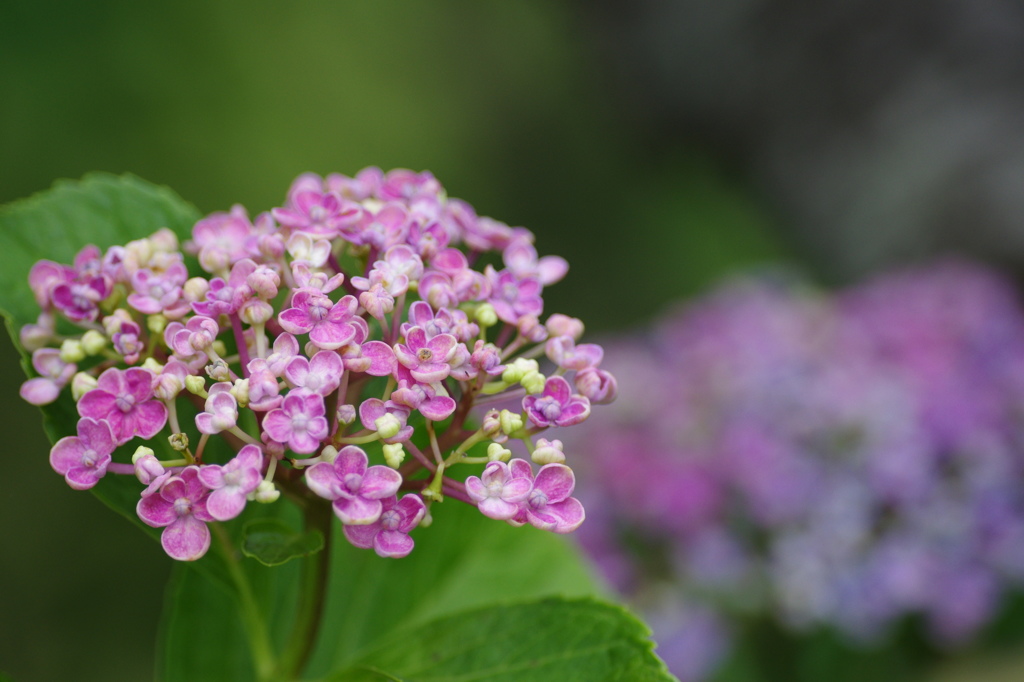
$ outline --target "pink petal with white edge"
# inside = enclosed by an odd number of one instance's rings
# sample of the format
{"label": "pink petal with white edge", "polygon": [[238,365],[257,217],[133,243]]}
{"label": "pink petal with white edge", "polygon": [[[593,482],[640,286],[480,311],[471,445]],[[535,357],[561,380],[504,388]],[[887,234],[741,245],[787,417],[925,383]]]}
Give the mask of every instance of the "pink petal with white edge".
{"label": "pink petal with white edge", "polygon": [[143,522],[152,527],[162,527],[167,526],[174,522],[178,517],[174,509],[173,504],[164,499],[161,494],[153,494],[143,497],[137,504],[136,511],[138,516]]}
{"label": "pink petal with white edge", "polygon": [[245,507],[246,501],[246,494],[237,487],[232,486],[225,488],[221,488],[213,491],[206,502],[207,511],[213,518],[219,521],[226,521],[237,517]]}
{"label": "pink petal with white edge", "polygon": [[82,465],[74,466],[69,470],[65,476],[65,480],[72,489],[79,490],[86,490],[95,486],[99,479],[105,475],[107,467],[111,459],[110,455],[104,455],[92,466],[86,466]]}
{"label": "pink petal with white edge", "polygon": [[180,518],[165,529],[161,535],[161,544],[169,556],[180,561],[193,561],[202,557],[209,548],[211,541],[210,532],[206,524],[192,516],[185,516]]}
{"label": "pink petal with white edge", "polygon": [[349,445],[345,447],[339,452],[334,464],[334,469],[339,478],[342,479],[349,474],[356,474],[360,476],[364,475],[367,469],[368,461],[367,456],[363,450],[356,446]]}
{"label": "pink petal with white edge", "polygon": [[380,556],[386,558],[401,558],[406,556],[411,552],[414,547],[414,541],[406,534],[399,531],[383,530],[374,537],[373,545],[375,552]]}
{"label": "pink petal with white edge", "polygon": [[386,466],[376,465],[366,471],[359,489],[359,495],[368,499],[382,499],[397,494],[403,478],[398,472]]}
{"label": "pink petal with white edge", "polygon": [[134,410],[136,416],[135,421],[135,427],[139,435],[145,439],[149,439],[156,435],[163,428],[167,421],[168,415],[167,408],[163,403],[156,400],[149,400],[136,406]]}
{"label": "pink petal with white edge", "polygon": [[527,509],[526,514],[528,521],[535,527],[561,534],[573,532],[585,521],[585,513],[582,504],[575,498],[570,497],[564,501],[556,504],[549,504],[542,510]]}
{"label": "pink petal with white edge", "polygon": [[81,464],[82,457],[87,449],[79,437],[73,436],[70,436],[59,439],[51,449],[49,462],[56,473],[64,475],[73,467]]}
{"label": "pink petal with white edge", "polygon": [[335,513],[342,522],[347,525],[367,525],[372,524],[380,518],[383,508],[382,503],[378,500],[367,499],[360,496],[340,497],[334,501],[333,506]]}
{"label": "pink petal with white edge", "polygon": [[559,503],[570,497],[574,489],[575,481],[574,474],[568,466],[561,464],[554,463],[543,466],[537,474],[534,487],[542,491],[546,496],[549,504]]}
{"label": "pink petal with white edge", "polygon": [[314,493],[323,498],[330,500],[335,500],[338,496],[338,488],[341,482],[336,473],[333,465],[326,462],[319,462],[306,470],[305,475],[305,480],[307,485]]}
{"label": "pink petal with white edge", "polygon": [[368,549],[373,547],[375,538],[381,530],[379,524],[373,524],[369,525],[347,525],[343,526],[343,533],[350,543],[356,547],[363,549]]}
{"label": "pink petal with white edge", "polygon": [[488,498],[479,502],[478,507],[481,513],[490,518],[498,520],[505,520],[510,519],[515,516],[518,509],[517,505],[498,498]]}

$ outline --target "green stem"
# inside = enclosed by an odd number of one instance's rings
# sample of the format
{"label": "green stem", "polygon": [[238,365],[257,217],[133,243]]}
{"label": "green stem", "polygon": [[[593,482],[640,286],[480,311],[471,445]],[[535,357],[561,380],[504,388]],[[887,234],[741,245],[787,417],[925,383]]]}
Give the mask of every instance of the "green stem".
{"label": "green stem", "polygon": [[271,682],[279,678],[275,674],[275,662],[269,634],[248,580],[234,552],[231,541],[221,523],[210,524],[217,536],[219,548],[223,556],[230,575],[236,587],[240,606],[240,613],[249,642],[252,660],[256,673],[256,679],[262,682]]}
{"label": "green stem", "polygon": [[284,650],[278,669],[277,679],[298,679],[306,666],[313,652],[322,618],[325,601],[331,549],[331,506],[326,504],[309,504],[304,509],[305,526],[307,530],[316,529],[322,532],[324,539],[324,546],[317,554],[302,558],[303,564],[298,607],[292,631]]}

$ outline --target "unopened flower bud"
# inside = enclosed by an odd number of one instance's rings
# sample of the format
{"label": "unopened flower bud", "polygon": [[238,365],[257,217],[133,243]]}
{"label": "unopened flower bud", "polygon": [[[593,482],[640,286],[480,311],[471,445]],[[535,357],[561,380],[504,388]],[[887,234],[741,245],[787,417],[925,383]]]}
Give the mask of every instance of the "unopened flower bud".
{"label": "unopened flower bud", "polygon": [[158,361],[154,358],[150,357],[145,360],[142,365],[142,368],[146,369],[158,374],[162,371],[163,365]]}
{"label": "unopened flower bud", "polygon": [[87,356],[80,341],[73,339],[67,339],[62,344],[60,350],[60,359],[66,363],[77,363],[83,360]]}
{"label": "unopened flower bud", "polygon": [[565,335],[577,340],[582,337],[584,330],[584,325],[582,321],[577,318],[570,317],[559,313],[550,316],[545,324],[550,336],[556,337]]}
{"label": "unopened flower bud", "polygon": [[209,281],[202,277],[195,277],[186,281],[183,287],[183,294],[186,301],[191,302],[201,301],[205,299],[206,294],[209,288]]}
{"label": "unopened flower bud", "polygon": [[167,318],[161,314],[155,314],[147,316],[146,324],[149,331],[156,335],[162,335],[168,323]]}
{"label": "unopened flower bud", "polygon": [[545,327],[541,325],[538,318],[532,315],[524,315],[519,320],[517,325],[520,333],[528,340],[534,343],[538,343],[547,339],[548,333]]}
{"label": "unopened flower bud", "polygon": [[226,271],[230,263],[230,254],[224,249],[217,246],[209,245],[202,248],[198,256],[200,266],[206,271],[212,273],[220,273]]}
{"label": "unopened flower bud", "polygon": [[81,341],[82,347],[87,355],[98,355],[108,343],[108,339],[101,332],[94,330],[88,330],[83,335]]}
{"label": "unopened flower bud", "polygon": [[536,360],[519,358],[507,366],[501,377],[504,382],[510,384],[518,383],[525,374],[530,371],[539,371],[539,364]]}
{"label": "unopened flower bud", "polygon": [[208,397],[207,391],[205,389],[205,381],[201,376],[193,375],[188,375],[185,380],[185,388],[191,393],[204,398]]}
{"label": "unopened flower bud", "polygon": [[537,446],[532,453],[531,458],[533,462],[542,465],[554,463],[563,463],[565,459],[562,442],[558,439],[550,441],[542,438],[538,439]]}
{"label": "unopened flower bud", "polygon": [[134,472],[138,480],[144,485],[149,485],[156,479],[165,474],[165,470],[160,461],[156,458],[153,450],[144,446],[139,446],[132,457],[132,462],[134,466]]}
{"label": "unopened flower bud", "polygon": [[506,409],[501,411],[499,418],[502,432],[508,436],[524,427],[524,421],[522,416]]}
{"label": "unopened flower bud", "polygon": [[172,400],[183,390],[184,386],[180,378],[174,374],[170,373],[162,373],[157,378],[154,384],[154,395],[159,399],[165,401]]}
{"label": "unopened flower bud", "polygon": [[319,457],[320,460],[331,464],[337,459],[339,452],[334,446],[328,445],[323,448]]}
{"label": "unopened flower bud", "polygon": [[357,416],[357,412],[355,406],[351,404],[342,404],[337,407],[336,415],[339,425],[349,425],[355,422]]}
{"label": "unopened flower bud", "polygon": [[280,497],[281,493],[276,488],[273,482],[264,480],[258,486],[254,494],[254,501],[265,504],[274,502]]}
{"label": "unopened flower bud", "polygon": [[257,245],[259,253],[270,260],[275,260],[281,257],[285,251],[285,244],[279,235],[261,235],[258,240]]}
{"label": "unopened flower bud", "polygon": [[512,454],[510,450],[495,442],[490,444],[487,449],[487,457],[489,461],[499,461],[506,462],[510,459]]}
{"label": "unopened flower bud", "polygon": [[231,381],[231,373],[227,363],[222,360],[218,360],[205,367],[205,372],[213,381],[218,382]]}
{"label": "unopened flower bud", "polygon": [[97,387],[97,379],[94,377],[84,372],[79,372],[73,376],[71,384],[71,390],[74,401],[78,401],[86,393]]}
{"label": "unopened flower bud", "polygon": [[597,368],[587,368],[577,373],[574,380],[578,392],[589,399],[593,404],[606,404],[614,401],[617,394],[617,381],[611,373]]}
{"label": "unopened flower bud", "polygon": [[402,425],[399,419],[393,414],[387,413],[375,420],[375,427],[381,438],[385,439],[394,437],[401,430]]}
{"label": "unopened flower bud", "polygon": [[153,250],[168,253],[176,252],[179,248],[179,244],[177,236],[173,231],[168,228],[164,227],[153,233],[149,238],[149,244]]}
{"label": "unopened flower bud", "polygon": [[248,406],[249,400],[249,379],[236,379],[230,391],[231,395],[235,397],[237,403],[240,408],[244,408]]}
{"label": "unopened flower bud", "polygon": [[382,448],[386,464],[393,469],[399,468],[405,459],[406,454],[401,443],[394,443],[392,444],[384,444]]}
{"label": "unopened flower bud", "polygon": [[218,339],[214,340],[210,347],[218,356],[224,356],[226,353],[226,347],[223,341]]}
{"label": "unopened flower bud", "polygon": [[535,394],[542,393],[544,390],[546,379],[544,375],[536,371],[529,371],[520,380],[521,385],[525,388],[528,394]]}
{"label": "unopened flower bud", "polygon": [[490,409],[483,417],[481,429],[484,435],[488,437],[492,437],[498,433],[501,429],[501,425],[499,417],[499,412],[494,409]]}
{"label": "unopened flower bud", "polygon": [[497,314],[493,306],[488,303],[483,303],[476,308],[474,315],[476,322],[483,328],[488,328],[497,324],[498,320]]}
{"label": "unopened flower bud", "polygon": [[273,315],[273,308],[269,302],[256,298],[245,301],[239,309],[239,316],[242,321],[250,326],[255,325],[261,325],[267,322]]}
{"label": "unopened flower bud", "polygon": [[122,325],[126,322],[133,322],[130,315],[125,309],[117,309],[111,314],[103,318],[102,324],[107,335],[110,336],[121,331]]}
{"label": "unopened flower bud", "polygon": [[182,452],[188,449],[189,441],[187,434],[183,433],[176,433],[169,436],[168,439],[170,447],[176,451]]}
{"label": "unopened flower bud", "polygon": [[267,266],[260,266],[248,276],[246,282],[256,295],[265,300],[270,300],[276,297],[278,293],[280,282],[280,276],[276,271]]}
{"label": "unopened flower bud", "polygon": [[31,352],[47,346],[53,335],[53,330],[42,325],[36,324],[29,324],[22,327],[19,332],[19,339],[23,347],[27,350]]}

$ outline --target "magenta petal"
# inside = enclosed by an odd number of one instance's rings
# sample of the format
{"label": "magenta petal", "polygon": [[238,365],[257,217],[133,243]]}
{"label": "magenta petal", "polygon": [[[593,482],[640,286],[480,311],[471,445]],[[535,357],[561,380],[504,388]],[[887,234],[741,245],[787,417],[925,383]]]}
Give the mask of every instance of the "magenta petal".
{"label": "magenta petal", "polygon": [[287,442],[291,434],[291,423],[290,418],[286,413],[284,408],[275,408],[266,414],[263,423],[263,429],[272,439],[278,442]]}
{"label": "magenta petal", "polygon": [[139,435],[145,439],[149,439],[156,435],[166,424],[168,416],[167,408],[163,403],[156,400],[149,400],[145,402],[137,405],[133,411],[135,420],[135,427]]}
{"label": "magenta petal", "polygon": [[567,380],[560,376],[554,376],[548,378],[545,384],[543,395],[549,396],[555,398],[560,404],[564,405],[570,400],[571,394],[571,389]]}
{"label": "magenta petal", "polygon": [[139,517],[143,522],[152,527],[162,527],[167,526],[174,522],[178,517],[175,512],[173,504],[164,499],[162,495],[152,495],[141,498],[137,505],[136,510]]}
{"label": "magenta petal", "polygon": [[490,518],[498,520],[506,520],[515,516],[518,510],[518,505],[507,502],[499,498],[492,497],[483,500],[478,503],[478,507],[481,513]]}
{"label": "magenta petal", "polygon": [[284,372],[284,376],[291,385],[296,386],[302,386],[310,370],[309,361],[304,357],[299,356],[292,359],[285,367]]}
{"label": "magenta petal", "polygon": [[161,544],[168,555],[175,559],[183,561],[191,561],[201,558],[209,548],[211,539],[209,530],[205,523],[190,515],[180,518],[165,529],[161,536]]}
{"label": "magenta petal", "polygon": [[359,491],[360,496],[370,499],[381,499],[396,494],[403,480],[402,475],[387,466],[377,465],[369,468],[364,475]]}
{"label": "magenta petal", "polygon": [[[292,432],[287,441],[289,448],[297,454],[311,454],[319,448],[322,436],[318,438],[310,432],[296,433]],[[312,420],[310,423],[311,428],[316,420]],[[327,422],[322,418],[318,418],[321,422]],[[326,436],[326,426],[323,430]]]}
{"label": "magenta petal", "polygon": [[97,380],[97,389],[116,396],[126,392],[125,384],[122,372],[116,368],[109,368],[100,375]]}
{"label": "magenta petal", "polygon": [[426,514],[426,507],[419,495],[413,494],[405,495],[405,496],[395,504],[390,507],[399,511],[402,521],[396,529],[403,533],[408,533],[417,526]]}
{"label": "magenta petal", "polygon": [[504,485],[502,493],[502,499],[513,503],[521,501],[527,498],[533,488],[533,483],[529,480],[525,478],[515,478],[510,480]]}
{"label": "magenta petal", "polygon": [[56,400],[60,393],[61,387],[54,380],[44,377],[39,377],[30,379],[23,383],[20,389],[19,394],[23,400],[33,405],[40,406],[51,403]]}
{"label": "magenta petal", "polygon": [[83,417],[88,417],[99,420],[106,418],[108,414],[116,409],[114,395],[101,389],[97,388],[86,393],[78,402],[77,407],[79,414]]}
{"label": "magenta petal", "polygon": [[107,467],[111,459],[110,455],[103,455],[96,462],[94,466],[75,466],[70,469],[65,476],[66,481],[70,487],[76,490],[86,490],[91,488],[105,475]]}
{"label": "magenta petal", "polygon": [[335,350],[352,341],[355,336],[356,331],[354,326],[346,323],[338,323],[326,321],[315,326],[310,333],[310,340],[320,348],[328,350]]}
{"label": "magenta petal", "polygon": [[73,436],[69,436],[60,439],[52,448],[50,454],[50,463],[55,472],[64,475],[73,467],[81,465],[82,457],[86,451],[86,448],[79,437]]}
{"label": "magenta petal", "polygon": [[212,517],[219,521],[226,521],[236,517],[242,512],[246,503],[246,494],[237,488],[233,487],[214,490],[206,501],[207,510]]}
{"label": "magenta petal", "polygon": [[215,490],[224,486],[224,468],[219,465],[205,465],[200,467],[197,476],[198,480],[207,488]]}
{"label": "magenta petal", "polygon": [[362,476],[366,473],[368,462],[367,456],[363,450],[356,446],[349,445],[343,448],[339,453],[334,464],[334,469],[339,479],[343,479],[346,475],[351,474]]}
{"label": "magenta petal", "polygon": [[361,351],[363,356],[371,359],[371,364],[365,373],[375,376],[387,376],[393,372],[397,363],[395,352],[391,347],[380,341],[370,341],[362,345]]}
{"label": "magenta petal", "polygon": [[471,499],[477,502],[480,502],[488,498],[487,489],[479,477],[474,476],[469,476],[465,481],[465,485],[467,493]]}
{"label": "magenta petal", "polygon": [[307,312],[294,308],[289,308],[279,314],[278,319],[282,328],[293,334],[303,334],[309,332],[314,326]]}
{"label": "magenta petal", "polygon": [[543,510],[535,510],[528,508],[526,512],[527,520],[536,527],[562,534],[573,532],[585,521],[585,513],[582,504],[575,498],[570,497],[562,502],[545,506]]}
{"label": "magenta petal", "polygon": [[453,398],[442,396],[434,396],[436,397],[423,401],[418,408],[419,412],[425,417],[433,421],[442,421],[452,414],[456,408],[456,403]]}
{"label": "magenta petal", "polygon": [[549,504],[559,503],[568,498],[573,492],[575,483],[574,474],[568,466],[561,464],[554,463],[543,466],[538,473],[534,484],[535,488],[543,492],[547,498]]}
{"label": "magenta petal", "polygon": [[383,508],[382,503],[378,500],[368,499],[358,496],[340,497],[334,501],[333,506],[335,513],[342,522],[347,525],[368,525],[374,523],[380,518]]}
{"label": "magenta petal", "polygon": [[147,370],[139,368],[130,368],[124,371],[124,375],[127,391],[135,398],[136,402],[140,403],[152,397],[152,388],[154,377],[152,373]]}
{"label": "magenta petal", "polygon": [[376,534],[373,543],[374,550],[380,556],[386,558],[401,558],[406,556],[411,552],[414,547],[414,542],[407,534],[394,530],[383,530]]}
{"label": "magenta petal", "polygon": [[590,405],[588,400],[584,398],[574,398],[563,408],[561,413],[553,422],[559,426],[569,426],[577,424],[585,420],[590,415]]}
{"label": "magenta petal", "polygon": [[362,549],[368,549],[374,546],[374,541],[381,529],[379,524],[372,524],[370,525],[343,525],[343,532],[346,538],[353,545]]}
{"label": "magenta petal", "polygon": [[337,488],[340,484],[340,480],[335,472],[333,465],[326,462],[320,462],[307,469],[305,473],[305,480],[308,487],[316,494],[321,497],[329,500],[333,500],[337,498]]}

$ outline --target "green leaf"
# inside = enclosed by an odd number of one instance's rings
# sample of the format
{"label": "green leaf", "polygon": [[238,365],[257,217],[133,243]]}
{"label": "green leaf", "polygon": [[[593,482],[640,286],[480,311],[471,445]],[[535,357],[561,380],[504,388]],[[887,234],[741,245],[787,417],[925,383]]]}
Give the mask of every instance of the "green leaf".
{"label": "green leaf", "polygon": [[198,210],[167,188],[154,185],[130,175],[116,176],[104,173],[93,173],[78,181],[60,180],[49,190],[0,208],[0,311],[19,326],[35,321],[39,310],[27,281],[28,272],[36,261],[43,259],[70,264],[75,254],[85,245],[93,243],[102,249],[145,237],[163,227],[168,227],[181,238],[190,237],[191,229],[200,216]]}
{"label": "green leaf", "polygon": [[469,680],[484,682],[517,682],[523,680],[538,682],[595,682],[605,680],[640,682],[668,681],[674,679],[654,653],[647,628],[622,608],[592,600],[545,599],[538,601],[491,607],[450,615],[416,627],[406,627],[396,632],[378,648],[366,654],[352,669],[329,678],[333,682],[353,682],[372,679],[430,682]]}
{"label": "green leaf", "polygon": [[253,520],[246,524],[243,530],[243,541],[242,550],[245,555],[255,559],[266,566],[274,566],[286,563],[292,559],[311,555],[322,550],[324,543],[323,533],[315,529],[301,533],[294,530],[288,525],[275,519]]}
{"label": "green leaf", "polygon": [[413,531],[416,547],[406,559],[385,559],[368,550],[357,549],[337,536],[332,557],[333,570],[319,643],[307,672],[314,677],[349,667],[368,650],[393,640],[393,632],[400,626],[420,624],[441,616],[502,601],[553,596],[583,597],[604,592],[570,540],[526,526],[518,528],[485,517],[474,508],[454,500],[432,505],[433,524]]}

